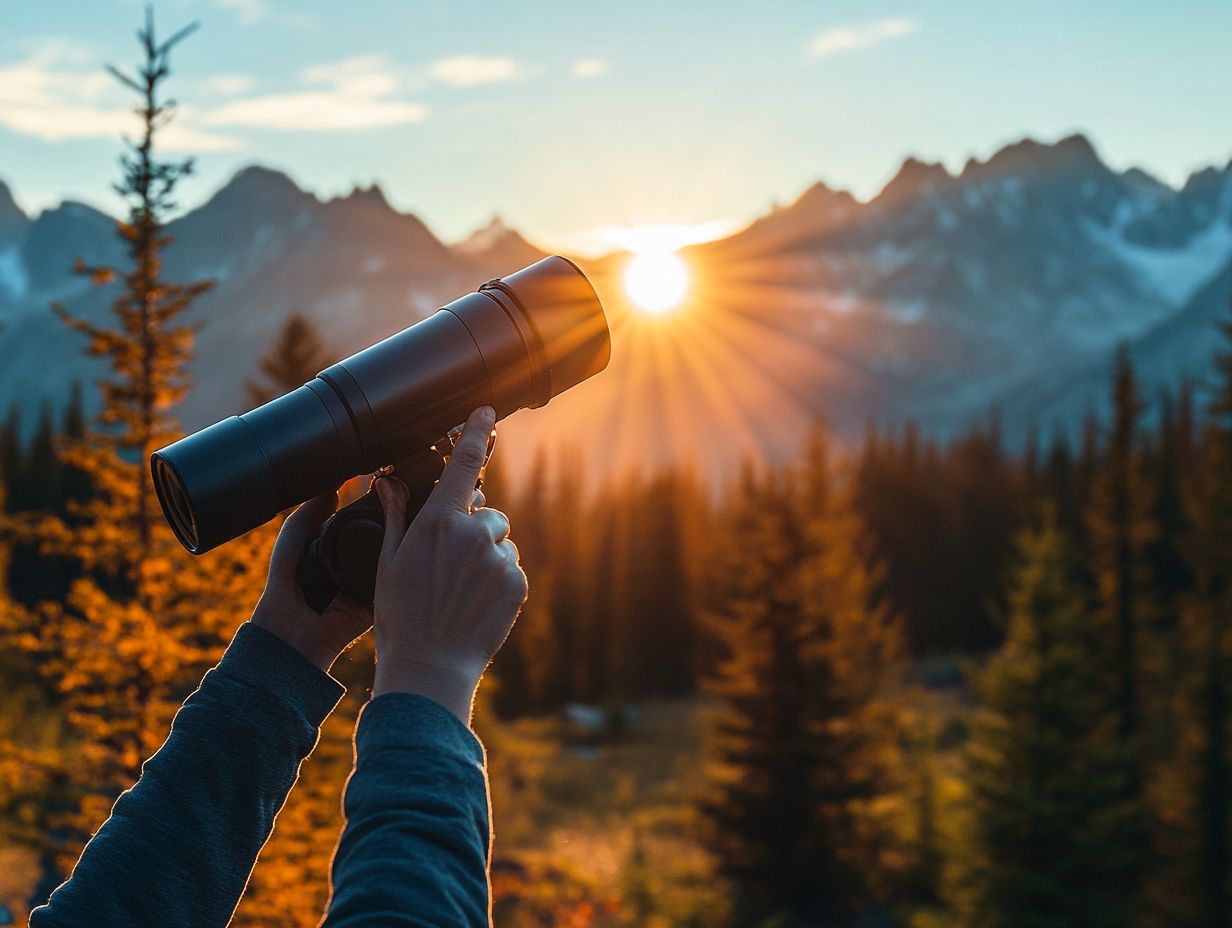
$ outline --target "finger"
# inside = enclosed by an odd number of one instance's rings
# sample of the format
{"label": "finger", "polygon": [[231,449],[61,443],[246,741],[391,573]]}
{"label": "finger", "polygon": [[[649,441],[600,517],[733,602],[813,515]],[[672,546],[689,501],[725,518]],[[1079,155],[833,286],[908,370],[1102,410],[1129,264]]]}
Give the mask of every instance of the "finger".
{"label": "finger", "polygon": [[388,559],[394,556],[408,528],[407,510],[408,491],[405,484],[397,478],[384,477],[375,481],[377,493],[383,508],[385,527],[382,545],[382,559]]}
{"label": "finger", "polygon": [[475,490],[475,491],[471,498],[470,507],[472,512],[482,509],[486,504],[486,498],[482,490]]}
{"label": "finger", "polygon": [[320,531],[322,525],[337,508],[339,496],[335,490],[310,499],[299,507],[285,520],[277,538],[271,557],[271,573],[293,575],[300,556],[309,543]]}
{"label": "finger", "polygon": [[510,524],[508,518],[501,512],[497,510],[484,508],[477,511],[473,514],[473,518],[487,530],[493,544],[499,544],[506,539],[510,531]]}
{"label": "finger", "polygon": [[454,447],[448,462],[430,499],[431,504],[448,506],[462,512],[466,512],[485,460],[490,435],[495,424],[495,411],[490,407],[485,406],[474,411],[468,419],[461,437]]}
{"label": "finger", "polygon": [[327,618],[345,622],[348,626],[347,631],[356,638],[371,626],[373,615],[373,607],[371,603],[364,602],[343,591],[337,594],[323,615]]}
{"label": "finger", "polygon": [[520,563],[520,554],[516,545],[510,538],[506,537],[500,541],[498,546],[502,553],[516,565]]}

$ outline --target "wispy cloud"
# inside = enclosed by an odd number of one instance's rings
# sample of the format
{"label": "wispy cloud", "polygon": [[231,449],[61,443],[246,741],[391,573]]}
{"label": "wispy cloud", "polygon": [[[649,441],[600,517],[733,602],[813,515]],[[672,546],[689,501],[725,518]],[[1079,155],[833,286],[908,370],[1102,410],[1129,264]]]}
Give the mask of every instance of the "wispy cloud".
{"label": "wispy cloud", "polygon": [[376,56],[368,56],[312,66],[301,73],[301,79],[307,84],[324,85],[317,89],[245,97],[228,102],[202,114],[200,121],[203,126],[261,128],[291,130],[354,130],[418,122],[428,115],[427,106],[397,97],[399,82],[384,59]]}
{"label": "wispy cloud", "polygon": [[835,27],[826,30],[809,42],[808,53],[812,58],[823,58],[838,54],[866,49],[891,39],[906,36],[918,30],[919,22],[906,18],[888,18],[854,25]]}
{"label": "wispy cloud", "polygon": [[246,26],[255,24],[269,17],[269,9],[264,0],[218,0],[218,7],[235,11],[241,24]]}
{"label": "wispy cloud", "polygon": [[283,9],[275,9],[268,0],[216,0],[218,8],[234,12],[241,26],[248,27],[269,21],[299,27],[307,27],[314,24],[313,15],[299,11],[290,11]]}
{"label": "wispy cloud", "polygon": [[517,62],[507,57],[489,57],[462,55],[439,60],[429,66],[428,71],[432,79],[458,87],[467,87],[483,84],[505,82],[515,79],[520,72]]}
{"label": "wispy cloud", "polygon": [[[205,78],[195,87],[211,105],[181,107],[176,119],[159,134],[159,146],[164,151],[214,152],[242,148],[244,141],[225,130],[258,129],[313,131],[354,130],[418,122],[428,115],[427,107],[401,95],[406,84],[383,58],[371,56],[320,64],[306,69],[299,76],[301,87],[286,92],[251,95],[255,82],[245,75],[221,74]],[[92,138],[114,138],[140,129],[124,91],[101,68],[79,65],[79,58],[51,45],[22,61],[0,66],[0,127],[50,142]]]}
{"label": "wispy cloud", "polygon": [[592,78],[607,75],[610,71],[610,65],[606,61],[595,58],[587,58],[575,62],[571,70],[576,77],[583,78]]}
{"label": "wispy cloud", "polygon": [[[139,126],[131,108],[111,77],[98,68],[81,68],[78,55],[65,53],[59,46],[52,45],[23,61],[0,67],[0,125],[14,132],[51,142],[79,139],[109,137],[137,131]],[[224,135],[196,130],[179,120],[165,129],[160,139],[163,150],[219,151],[239,147],[240,141]]]}
{"label": "wispy cloud", "polygon": [[234,96],[250,92],[255,86],[255,80],[250,76],[239,74],[220,74],[206,79],[203,83],[204,92],[225,96]]}

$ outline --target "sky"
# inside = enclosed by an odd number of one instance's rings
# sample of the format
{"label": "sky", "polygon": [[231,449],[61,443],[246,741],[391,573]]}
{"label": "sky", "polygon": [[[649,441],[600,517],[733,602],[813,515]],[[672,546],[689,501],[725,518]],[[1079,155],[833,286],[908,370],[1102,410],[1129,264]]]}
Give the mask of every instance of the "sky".
{"label": "sky", "polygon": [[[714,237],[794,198],[816,179],[866,198],[880,190],[908,154],[955,168],[1026,135],[1048,141],[1083,130],[1112,167],[1141,166],[1174,185],[1198,168],[1232,159],[1232,3],[1222,0],[996,3],[949,0],[918,2],[728,2],[525,0],[519,3],[385,0],[348,4],[279,0],[159,0],[155,19],[164,33],[196,20],[201,28],[175,52],[169,91],[182,104],[179,118],[163,136],[167,148],[196,155],[198,172],[179,192],[183,209],[200,204],[242,166],[257,163],[284,170],[301,186],[325,198],[377,181],[394,207],[418,214],[444,241],[458,240],[496,214],[544,247],[596,253],[614,245],[630,227],[673,226],[681,239]],[[128,99],[101,65],[135,63],[142,5],[132,0],[0,1],[0,177],[29,212],[72,197],[118,213],[121,204],[110,191]]]}

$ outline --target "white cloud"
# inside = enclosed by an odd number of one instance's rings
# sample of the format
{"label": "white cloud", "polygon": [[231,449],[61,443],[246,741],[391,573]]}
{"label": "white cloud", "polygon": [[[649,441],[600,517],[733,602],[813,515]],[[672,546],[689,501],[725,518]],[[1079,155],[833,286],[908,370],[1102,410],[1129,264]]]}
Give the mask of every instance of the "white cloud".
{"label": "white cloud", "polygon": [[429,75],[438,81],[455,86],[462,87],[509,81],[517,77],[519,73],[518,63],[509,57],[484,57],[463,55],[440,60],[429,65]]}
{"label": "white cloud", "polygon": [[576,77],[583,78],[592,78],[602,76],[610,72],[610,65],[604,60],[593,58],[588,58],[576,61],[572,67],[572,72]]}
{"label": "white cloud", "polygon": [[809,56],[816,58],[823,58],[842,53],[867,49],[888,40],[908,35],[916,31],[920,27],[917,21],[905,18],[889,18],[855,25],[831,28],[818,35],[808,46]]}
{"label": "white cloud", "polygon": [[[62,53],[57,46],[44,49],[24,61],[0,67],[0,124],[14,132],[52,142],[76,139],[111,137],[136,133],[140,127],[130,105],[112,77],[98,68],[86,70],[66,66],[66,60],[75,63],[77,58]],[[194,129],[177,120],[160,132],[159,147],[164,150],[220,150],[239,147],[239,140]]]}
{"label": "white cloud", "polygon": [[249,92],[254,88],[256,82],[252,77],[240,74],[219,74],[204,80],[203,89],[208,93],[212,93],[224,96],[234,96]]}
{"label": "white cloud", "polygon": [[234,10],[237,14],[241,25],[249,26],[266,19],[269,15],[269,10],[264,0],[218,0],[219,8]]}
{"label": "white cloud", "polygon": [[304,83],[325,85],[317,89],[262,95],[232,100],[202,114],[200,121],[204,126],[239,127],[292,130],[350,130],[388,126],[421,121],[428,115],[427,107],[419,103],[395,98],[399,84],[383,58],[371,56],[315,65],[301,73]]}
{"label": "white cloud", "polygon": [[226,104],[206,114],[203,119],[204,125],[295,130],[338,130],[371,128],[422,121],[427,115],[427,108],[421,104],[368,98],[351,98],[329,91],[310,91],[268,95],[239,100]]}
{"label": "white cloud", "polygon": [[216,0],[218,8],[235,12],[240,26],[249,27],[262,23],[270,22],[302,28],[309,27],[315,24],[313,15],[299,11],[291,11],[273,8],[267,0]]}
{"label": "white cloud", "polygon": [[196,128],[183,117],[189,115],[186,107],[175,120],[158,131],[157,148],[164,152],[186,153],[191,154],[235,150],[243,147],[243,142],[239,139],[226,135]]}
{"label": "white cloud", "polygon": [[[282,93],[245,96],[256,82],[240,74],[220,74],[203,80],[197,87],[216,101],[216,105],[203,107],[182,106],[175,120],[158,134],[158,147],[163,151],[207,152],[242,148],[242,140],[219,129],[248,128],[295,130],[350,130],[418,122],[429,113],[423,104],[399,98],[398,92],[404,85],[381,57],[362,57],[317,65],[302,72],[300,78],[307,87]],[[140,131],[126,91],[101,69],[78,64],[78,57],[52,44],[22,61],[0,66],[0,127],[50,142],[90,138],[112,138]]]}
{"label": "white cloud", "polygon": [[336,62],[320,64],[307,68],[300,75],[305,82],[331,85],[340,93],[351,96],[367,97],[389,95],[397,89],[399,83],[390,72],[384,59],[378,56],[365,56],[345,59]]}

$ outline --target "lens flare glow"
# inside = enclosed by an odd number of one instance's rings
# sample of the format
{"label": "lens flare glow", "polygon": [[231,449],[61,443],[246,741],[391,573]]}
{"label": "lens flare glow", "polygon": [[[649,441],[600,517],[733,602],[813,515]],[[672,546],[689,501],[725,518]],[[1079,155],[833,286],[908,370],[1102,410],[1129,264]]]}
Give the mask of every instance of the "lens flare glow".
{"label": "lens flare glow", "polygon": [[638,309],[653,316],[667,313],[679,306],[689,287],[689,272],[681,258],[673,251],[647,251],[633,256],[624,272],[624,286],[630,299]]}

